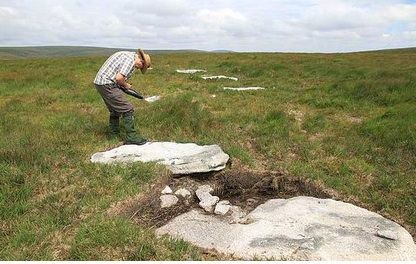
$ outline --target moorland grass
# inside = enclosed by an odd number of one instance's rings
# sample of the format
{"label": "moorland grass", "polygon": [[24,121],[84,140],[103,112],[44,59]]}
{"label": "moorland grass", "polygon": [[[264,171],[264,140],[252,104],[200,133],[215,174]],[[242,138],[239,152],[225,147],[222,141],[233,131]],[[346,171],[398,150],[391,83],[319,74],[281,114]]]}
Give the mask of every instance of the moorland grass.
{"label": "moorland grass", "polygon": [[[153,55],[154,68],[144,76],[136,73],[130,82],[145,95],[161,95],[163,99],[152,104],[129,98],[136,108],[135,121],[142,134],[152,140],[218,144],[235,160],[252,169],[283,170],[291,175],[311,178],[346,195],[353,195],[377,211],[388,214],[416,228],[416,81],[416,50],[343,54],[201,53]],[[89,158],[93,153],[113,147],[118,143],[106,137],[108,112],[91,82],[106,57],[85,57],[81,58],[53,58],[14,60],[3,60],[0,66],[0,237],[0,260],[100,259],[157,260],[173,259],[178,260],[205,258],[199,250],[182,241],[156,238],[152,231],[121,218],[106,216],[106,210],[114,203],[141,192],[145,186],[159,178],[164,169],[154,164],[138,164],[126,166],[104,166],[90,163]],[[222,80],[204,80],[198,75],[185,75],[174,72],[180,68],[202,68],[215,75],[219,74],[238,77],[240,81]],[[243,92],[223,91],[222,86],[262,86],[267,90]]]}

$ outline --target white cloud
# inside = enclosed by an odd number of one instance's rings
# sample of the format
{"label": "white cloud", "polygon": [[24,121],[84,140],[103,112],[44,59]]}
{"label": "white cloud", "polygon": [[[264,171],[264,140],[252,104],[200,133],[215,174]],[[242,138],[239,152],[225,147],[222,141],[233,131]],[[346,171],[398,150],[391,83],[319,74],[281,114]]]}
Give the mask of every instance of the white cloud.
{"label": "white cloud", "polygon": [[124,4],[124,8],[132,10],[133,15],[139,16],[143,14],[150,14],[159,16],[163,17],[170,16],[180,16],[186,14],[190,11],[189,6],[189,1],[185,0],[151,0],[153,1],[145,0],[137,0],[135,1],[128,1]]}
{"label": "white cloud", "polygon": [[6,18],[11,18],[15,16],[16,14],[16,13],[15,9],[14,9],[10,7],[0,6],[0,17],[4,18],[8,17]]}
{"label": "white cloud", "polygon": [[392,45],[399,46],[416,46],[414,35],[416,31],[416,4],[405,0],[258,0],[214,0],[210,1],[170,0],[120,0],[116,2],[109,0],[92,0],[88,1],[72,0],[52,1],[54,0],[20,1],[3,0],[0,9],[0,45],[84,45],[130,47],[134,48],[138,46],[154,49],[176,49],[183,48],[248,50],[271,51],[345,51],[369,49],[388,48]]}

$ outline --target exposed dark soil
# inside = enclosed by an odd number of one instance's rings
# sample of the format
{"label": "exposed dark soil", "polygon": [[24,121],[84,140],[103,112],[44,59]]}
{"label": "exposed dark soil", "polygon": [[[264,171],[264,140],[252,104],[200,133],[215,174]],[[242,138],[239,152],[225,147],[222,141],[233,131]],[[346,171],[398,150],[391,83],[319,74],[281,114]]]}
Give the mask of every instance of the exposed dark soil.
{"label": "exposed dark soil", "polygon": [[[261,204],[270,199],[282,198],[285,199],[298,196],[311,196],[319,198],[329,198],[338,199],[338,194],[334,191],[326,188],[306,179],[286,176],[282,173],[276,172],[260,172],[246,171],[227,170],[217,173],[212,173],[184,176],[186,177],[175,178],[170,175],[165,175],[159,182],[149,186],[148,191],[140,195],[113,207],[110,211],[113,214],[123,215],[142,225],[149,227],[158,227],[162,226],[175,217],[188,211],[193,208],[198,208],[199,199],[193,194],[199,186],[204,185],[210,185],[214,190],[212,194],[218,196],[222,200],[229,200],[232,205],[240,206],[244,211],[249,212]],[[166,185],[170,186],[173,191],[183,188],[188,189],[192,194],[192,198],[187,199],[179,198],[179,202],[175,205],[169,208],[160,208],[160,200],[161,192]]]}

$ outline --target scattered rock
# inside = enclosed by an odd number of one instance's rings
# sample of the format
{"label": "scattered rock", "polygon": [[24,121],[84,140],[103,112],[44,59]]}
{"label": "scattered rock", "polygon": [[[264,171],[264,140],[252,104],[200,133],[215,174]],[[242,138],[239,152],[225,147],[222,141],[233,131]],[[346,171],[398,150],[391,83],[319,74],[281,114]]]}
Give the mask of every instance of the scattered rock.
{"label": "scattered rock", "polygon": [[[353,260],[416,260],[416,247],[410,234],[401,226],[377,214],[344,202],[310,197],[296,197],[289,199],[273,199],[259,206],[245,217],[244,224],[229,224],[230,217],[220,217],[205,214],[198,210],[194,210],[174,218],[166,225],[156,230],[157,235],[168,234],[176,238],[183,239],[205,249],[214,249],[220,253],[232,255],[237,258],[248,259],[301,260],[328,260],[332,261]],[[381,238],[373,234],[379,234],[391,237],[393,235],[383,232],[377,232],[377,230],[390,230],[397,236],[396,240]]]}
{"label": "scattered rock", "polygon": [[199,186],[195,193],[196,193],[196,195],[200,201],[199,206],[203,208],[206,212],[208,212],[212,213],[214,209],[214,206],[218,203],[219,199],[220,198],[216,196],[212,196],[211,193],[213,190],[212,186],[206,185],[201,185],[203,186]]}
{"label": "scattered rock", "polygon": [[174,205],[178,202],[178,198],[174,195],[168,194],[166,195],[164,195],[160,196],[161,204],[161,208],[166,208],[170,207]]}
{"label": "scattered rock", "polygon": [[140,161],[143,162],[156,162],[167,166],[168,169],[174,174],[187,174],[200,173],[214,171],[218,171],[224,169],[229,159],[228,155],[222,151],[218,145],[210,145],[200,146],[193,143],[158,142],[150,142],[143,145],[123,145],[108,151],[95,153],[91,158],[92,163],[102,163],[106,164],[117,163],[128,163]]}
{"label": "scattered rock", "polygon": [[213,196],[209,194],[209,196],[204,197],[204,199],[200,201],[199,206],[205,210],[207,212],[212,213],[216,204],[218,203],[219,199],[219,197],[215,196]]}
{"label": "scattered rock", "polygon": [[206,70],[196,69],[188,69],[182,70],[179,69],[175,71],[179,73],[193,74],[199,72],[206,72]]}
{"label": "scattered rock", "polygon": [[191,196],[191,192],[189,190],[182,188],[180,189],[178,189],[175,193],[175,195],[180,196],[184,198],[190,197]]}
{"label": "scattered rock", "polygon": [[218,202],[215,207],[214,214],[221,215],[225,215],[230,211],[231,207],[231,205],[229,201],[225,200]]}
{"label": "scattered rock", "polygon": [[227,90],[241,91],[254,90],[263,90],[266,88],[260,87],[240,87],[236,88],[230,87],[225,87],[222,89]]}
{"label": "scattered rock", "polygon": [[234,77],[230,77],[222,75],[218,75],[220,76],[203,76],[201,77],[205,80],[210,79],[230,79],[236,81],[238,81],[238,78]]}
{"label": "scattered rock", "polygon": [[213,188],[211,186],[207,185],[202,185],[200,186],[199,186],[195,193],[196,193],[197,197],[201,200],[207,195],[205,194],[210,194],[213,190]]}
{"label": "scattered rock", "polygon": [[164,194],[172,194],[173,193],[172,189],[168,186],[166,186],[162,191],[161,193]]}

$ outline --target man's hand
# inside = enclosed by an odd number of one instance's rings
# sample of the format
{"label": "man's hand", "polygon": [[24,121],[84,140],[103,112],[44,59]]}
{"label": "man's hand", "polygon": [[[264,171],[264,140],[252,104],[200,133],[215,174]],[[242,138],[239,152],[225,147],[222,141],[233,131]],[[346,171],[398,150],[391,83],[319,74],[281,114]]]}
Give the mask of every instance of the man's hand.
{"label": "man's hand", "polygon": [[117,84],[120,86],[130,89],[132,86],[132,85],[126,82],[126,80],[125,76],[120,73],[117,73],[115,79]]}

